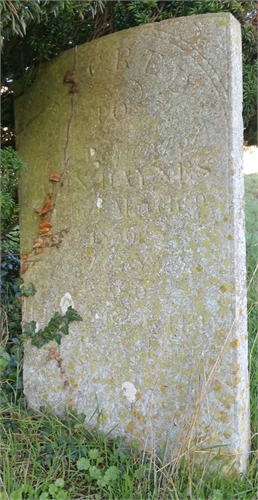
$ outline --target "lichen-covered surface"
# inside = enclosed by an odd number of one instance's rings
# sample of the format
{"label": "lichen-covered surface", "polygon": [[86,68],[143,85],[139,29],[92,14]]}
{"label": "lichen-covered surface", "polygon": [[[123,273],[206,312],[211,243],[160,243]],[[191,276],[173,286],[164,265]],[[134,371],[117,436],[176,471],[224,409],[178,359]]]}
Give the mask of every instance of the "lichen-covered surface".
{"label": "lichen-covered surface", "polygon": [[[221,447],[221,455],[230,456],[238,471],[245,470],[248,448],[248,392],[242,149],[241,88],[241,37],[239,23],[229,14],[206,15],[170,20],[117,33],[78,47],[43,65],[35,84],[16,102],[17,150],[29,165],[20,182],[21,222],[21,252],[28,255],[23,265],[25,283],[33,282],[37,290],[36,296],[25,299],[23,321],[37,320],[39,327],[45,326],[55,311],[64,312],[70,304],[83,316],[83,323],[72,323],[70,335],[63,339],[60,348],[52,343],[39,350],[27,343],[24,370],[25,393],[31,406],[38,407],[48,401],[59,412],[67,405],[87,414],[87,423],[94,425],[98,416],[104,429],[140,442],[144,446],[162,448],[167,441],[169,453],[202,450],[201,457]],[[50,244],[35,255],[35,242],[39,245],[39,222],[45,218],[52,226],[50,235],[42,238]],[[69,93],[71,84],[62,82],[68,69],[72,72],[80,92]],[[35,209],[45,204],[47,193],[52,194],[52,209],[40,216]],[[62,177],[59,181],[48,180],[53,169]]]}

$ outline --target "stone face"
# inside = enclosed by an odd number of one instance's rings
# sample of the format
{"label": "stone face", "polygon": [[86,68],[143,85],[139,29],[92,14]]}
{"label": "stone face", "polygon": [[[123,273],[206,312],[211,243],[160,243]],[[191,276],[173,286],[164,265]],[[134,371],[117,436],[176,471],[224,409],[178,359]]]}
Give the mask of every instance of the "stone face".
{"label": "stone face", "polygon": [[[244,220],[242,154],[241,34],[238,22],[229,14],[208,14],[170,20],[117,33],[83,45],[62,54],[42,67],[35,83],[16,103],[17,145],[20,155],[29,165],[20,182],[21,221],[21,251],[29,257],[23,261],[24,281],[36,285],[37,294],[24,300],[23,321],[37,320],[39,328],[45,326],[56,310],[61,313],[71,304],[82,316],[84,323],[72,323],[69,335],[63,339],[59,349],[54,342],[40,349],[25,344],[24,385],[29,404],[36,408],[48,402],[59,412],[65,405],[87,413],[86,423],[95,425],[97,414],[101,413],[101,425],[151,448],[154,443],[158,450],[167,443],[170,454],[189,452],[211,457],[221,445],[221,455],[229,458],[239,472],[246,468],[249,435]],[[75,83],[63,83],[67,70],[73,72]],[[45,204],[53,208],[40,216],[35,209]],[[54,169],[61,177],[61,181],[48,179]],[[45,237],[44,218],[53,225]],[[70,88],[76,84],[80,91],[69,93]]]}

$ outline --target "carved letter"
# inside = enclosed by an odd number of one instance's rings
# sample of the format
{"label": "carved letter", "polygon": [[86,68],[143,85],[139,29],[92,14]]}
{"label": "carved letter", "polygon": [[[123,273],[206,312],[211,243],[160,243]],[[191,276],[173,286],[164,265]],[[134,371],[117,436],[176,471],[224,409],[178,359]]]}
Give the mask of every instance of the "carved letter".
{"label": "carved letter", "polygon": [[129,59],[131,51],[132,50],[127,47],[121,47],[117,52],[117,69],[125,69],[130,68],[131,64],[131,62],[129,62]]}

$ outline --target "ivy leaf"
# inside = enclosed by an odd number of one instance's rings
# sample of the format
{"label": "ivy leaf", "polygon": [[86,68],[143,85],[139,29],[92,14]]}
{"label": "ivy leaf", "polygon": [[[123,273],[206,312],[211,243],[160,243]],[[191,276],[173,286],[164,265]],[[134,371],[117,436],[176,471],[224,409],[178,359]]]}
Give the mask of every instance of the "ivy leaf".
{"label": "ivy leaf", "polygon": [[69,333],[68,325],[65,325],[61,327],[60,330],[64,335],[68,335]]}
{"label": "ivy leaf", "polygon": [[33,345],[39,348],[41,347],[47,343],[46,340],[41,337],[37,337],[36,335],[36,337],[32,337],[32,342],[31,340],[32,345]]}
{"label": "ivy leaf", "polygon": [[48,323],[48,328],[53,331],[53,330],[57,330],[59,327],[63,322],[63,318],[57,311]]}
{"label": "ivy leaf", "polygon": [[36,294],[36,289],[33,283],[29,283],[29,284],[28,288],[24,289],[22,287],[21,291],[21,295],[26,297],[33,296]]}
{"label": "ivy leaf", "polygon": [[41,333],[42,337],[43,338],[47,340],[52,340],[53,334],[50,328],[48,326],[46,327],[41,331],[37,333]]}
{"label": "ivy leaf", "polygon": [[73,306],[69,306],[67,310],[65,315],[69,320],[69,322],[76,321],[83,321],[83,318],[71,307]]}
{"label": "ivy leaf", "polygon": [[23,334],[30,337],[34,335],[36,330],[36,321],[32,321],[24,324]]}
{"label": "ivy leaf", "polygon": [[61,334],[53,334],[53,338],[57,343],[59,345],[61,344],[62,336]]}

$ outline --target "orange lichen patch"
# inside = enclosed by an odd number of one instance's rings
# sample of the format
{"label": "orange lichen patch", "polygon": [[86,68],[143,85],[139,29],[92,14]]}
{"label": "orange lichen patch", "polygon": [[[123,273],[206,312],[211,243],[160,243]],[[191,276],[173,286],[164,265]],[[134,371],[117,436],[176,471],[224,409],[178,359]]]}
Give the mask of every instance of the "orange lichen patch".
{"label": "orange lichen patch", "polygon": [[20,258],[23,260],[26,260],[28,258],[28,254],[20,254]]}

